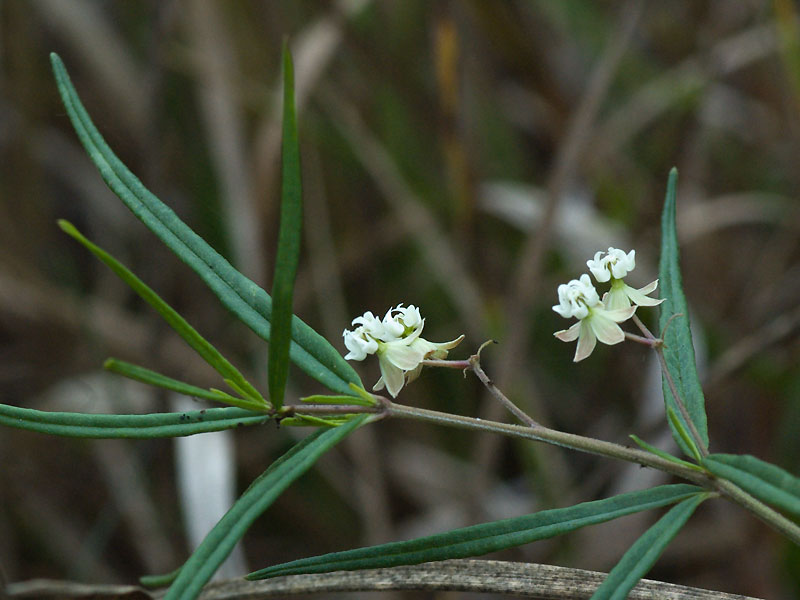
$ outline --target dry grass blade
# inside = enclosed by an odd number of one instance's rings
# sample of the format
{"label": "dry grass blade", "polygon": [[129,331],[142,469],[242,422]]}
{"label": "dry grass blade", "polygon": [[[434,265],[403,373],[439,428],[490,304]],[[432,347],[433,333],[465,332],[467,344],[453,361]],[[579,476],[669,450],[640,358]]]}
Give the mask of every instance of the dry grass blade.
{"label": "dry grass blade", "polygon": [[[520,596],[542,600],[587,600],[605,577],[603,573],[540,564],[473,560],[453,560],[406,567],[314,575],[300,575],[255,582],[235,580],[210,584],[199,597],[200,600],[252,600],[269,597],[286,597],[310,593],[323,593],[404,590],[436,592],[453,591]],[[132,586],[88,586],[84,584],[43,580],[11,584],[6,591],[11,598],[92,598],[96,600],[158,600],[160,593],[150,594]],[[629,600],[756,600],[755,598],[643,579],[633,589],[628,596]]]}

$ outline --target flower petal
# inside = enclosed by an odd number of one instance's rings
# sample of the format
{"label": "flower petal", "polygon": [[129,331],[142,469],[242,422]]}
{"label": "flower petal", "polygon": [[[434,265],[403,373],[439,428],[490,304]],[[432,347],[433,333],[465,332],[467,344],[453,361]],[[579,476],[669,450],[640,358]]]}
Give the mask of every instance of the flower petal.
{"label": "flower petal", "polygon": [[385,385],[387,390],[392,397],[396,397],[399,392],[402,388],[404,384],[404,371],[393,364],[383,356],[379,355],[379,365],[382,377],[381,379]]}
{"label": "flower petal", "polygon": [[596,308],[593,310],[593,314],[600,314],[616,323],[621,323],[631,318],[635,312],[637,307],[635,306],[628,306],[630,307],[610,310]]}
{"label": "flower petal", "polygon": [[577,324],[580,326],[580,333],[576,350],[573,360],[574,362],[578,362],[588,357],[594,349],[596,344],[596,338],[594,333],[586,319]]}
{"label": "flower petal", "polygon": [[[658,305],[664,301],[664,299],[651,298],[644,294],[651,293],[655,288],[652,283],[638,290],[631,287],[627,286],[625,291],[628,297],[638,306],[654,306]],[[657,281],[653,282],[657,285]]]}
{"label": "flower petal", "polygon": [[405,371],[413,369],[423,360],[425,353],[421,347],[404,343],[408,338],[394,341],[383,344],[378,353],[381,361],[388,361],[398,368]]}
{"label": "flower petal", "polygon": [[581,322],[579,321],[574,324],[569,328],[565,330],[561,330],[554,333],[554,336],[560,340],[565,342],[569,342],[573,341],[577,339],[579,335]]}
{"label": "flower petal", "polygon": [[605,344],[612,345],[622,342],[625,338],[624,333],[617,323],[601,312],[594,312],[591,317],[587,319],[589,327],[598,340]]}

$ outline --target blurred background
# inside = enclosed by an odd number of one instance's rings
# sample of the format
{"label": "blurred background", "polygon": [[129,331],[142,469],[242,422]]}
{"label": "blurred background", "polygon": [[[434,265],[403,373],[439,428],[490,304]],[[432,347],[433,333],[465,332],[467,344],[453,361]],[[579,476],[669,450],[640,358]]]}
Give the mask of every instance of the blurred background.
{"label": "blurred background", "polygon": [[[499,386],[541,423],[625,444],[630,432],[669,451],[658,370],[645,348],[634,344],[598,348],[589,359],[573,365],[574,348],[551,335],[570,324],[552,311],[558,285],[581,274],[593,253],[611,246],[638,251],[634,283],[645,284],[657,276],[661,210],[669,168],[679,167],[678,208],[684,278],[706,398],[712,451],[750,453],[800,473],[800,21],[792,0],[623,1],[537,0],[424,2],[417,0],[259,1],[2,0],[0,15],[0,402],[47,410],[143,412],[176,410],[176,398],[103,374],[102,361],[112,355],[205,387],[220,385],[213,373],[115,276],[59,230],[55,219],[66,218],[130,267],[264,389],[267,345],[231,317],[189,269],[166,250],[107,189],[81,148],[61,105],[49,66],[49,52],[60,53],[85,104],[110,146],[143,182],[244,273],[269,290],[274,253],[279,175],[280,49],[286,35],[294,52],[304,179],[306,240],[295,295],[295,312],[344,351],[340,332],[367,309],[380,314],[399,303],[420,305],[432,342],[468,336],[451,357],[466,358],[487,338],[501,342],[483,351],[484,367]],[[211,440],[190,451],[170,440],[132,442],[59,439],[12,429],[0,429],[0,565],[7,581],[44,577],[97,582],[135,582],[138,575],[174,570],[190,552],[198,486],[205,505],[243,488],[306,431],[266,425]],[[660,473],[559,449],[398,421],[363,429],[289,489],[251,530],[227,574],[317,553],[410,537],[666,483]],[[765,598],[800,597],[800,552],[732,504],[705,503],[648,577]],[[607,571],[657,515],[647,513],[496,555],[500,558]],[[406,404],[485,418],[506,419],[475,378],[429,369],[397,398]],[[319,384],[293,369],[288,400],[323,391]],[[355,365],[368,386],[379,377],[376,360]]]}

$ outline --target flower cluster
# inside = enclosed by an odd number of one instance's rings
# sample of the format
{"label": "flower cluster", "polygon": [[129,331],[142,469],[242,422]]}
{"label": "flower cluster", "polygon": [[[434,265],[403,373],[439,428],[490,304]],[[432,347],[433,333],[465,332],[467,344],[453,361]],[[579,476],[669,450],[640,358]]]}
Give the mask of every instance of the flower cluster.
{"label": "flower cluster", "polygon": [[382,320],[369,311],[352,320],[352,325],[358,325],[353,331],[345,329],[343,333],[344,343],[349,352],[344,358],[350,360],[364,360],[368,354],[378,354],[381,377],[372,389],[378,391],[385,388],[395,398],[405,383],[409,383],[418,377],[422,368],[422,361],[426,359],[445,359],[449,351],[463,340],[463,335],[449,342],[439,343],[432,343],[420,337],[424,324],[418,308],[413,305],[405,307],[401,304],[396,307],[388,310]]}
{"label": "flower cluster", "polygon": [[598,283],[610,282],[610,289],[600,298],[587,273],[558,287],[559,304],[551,308],[565,318],[576,317],[579,321],[568,329],[559,331],[554,334],[558,339],[566,342],[578,340],[574,361],[578,362],[591,354],[597,341],[611,345],[622,342],[626,336],[618,324],[632,317],[638,306],[655,306],[664,301],[647,296],[657,288],[658,279],[638,290],[629,286],[622,279],[635,268],[635,249],[627,253],[610,247],[607,252],[597,252],[591,260],[587,261],[587,267]]}

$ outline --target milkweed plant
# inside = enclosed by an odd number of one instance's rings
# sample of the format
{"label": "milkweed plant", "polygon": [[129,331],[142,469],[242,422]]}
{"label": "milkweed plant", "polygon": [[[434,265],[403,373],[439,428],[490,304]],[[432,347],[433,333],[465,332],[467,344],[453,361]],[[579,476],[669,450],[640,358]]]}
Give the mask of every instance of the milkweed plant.
{"label": "milkweed plant", "polygon": [[[573,361],[589,360],[597,342],[613,345],[629,340],[656,354],[661,366],[667,422],[683,456],[669,454],[632,435],[636,448],[544,427],[514,404],[484,373],[480,356],[485,343],[467,359],[449,360],[447,354],[465,340],[463,335],[441,343],[423,338],[425,320],[420,307],[399,303],[380,317],[367,310],[342,331],[346,356],[292,312],[292,294],[300,244],[302,195],[291,55],[283,48],[283,87],[281,217],[271,295],[240,273],[141,183],[109,148],[84,108],[59,56],[50,55],[58,89],[79,139],[110,189],[165,245],[195,271],[229,311],[269,344],[268,393],[262,393],[171,307],[122,264],[64,220],[59,226],[96,256],[156,310],[177,333],[220,375],[220,388],[205,389],[117,359],[108,359],[104,367],[118,374],[193,397],[220,403],[225,406],[204,411],[137,415],[54,413],[0,404],[0,424],[53,435],[88,438],[145,438],[183,436],[274,421],[283,425],[317,428],[264,471],[247,489],[178,570],[168,575],[143,577],[143,584],[168,587],[165,599],[195,598],[251,525],[290,484],[310,468],[316,460],[357,429],[381,419],[402,418],[558,446],[657,469],[685,481],[408,540],[268,565],[246,576],[250,581],[282,576],[418,564],[424,562],[473,557],[551,537],[641,511],[670,507],[624,554],[591,598],[624,598],[649,569],[702,502],[726,500],[735,503],[796,544],[800,544],[800,479],[776,466],[749,455],[710,453],[703,394],[697,374],[686,302],[682,288],[676,229],[676,169],[669,173],[661,223],[662,235],[658,278],[639,290],[624,282],[635,266],[635,251],[611,247],[587,259],[587,272],[558,287],[554,312],[575,322],[554,334],[560,342],[577,342]],[[509,424],[422,409],[395,401],[403,393],[413,398],[413,388],[405,389],[427,368],[451,368],[474,374],[494,397],[521,422]],[[332,392],[284,403],[285,386],[290,361]],[[376,356],[381,375],[369,392],[349,361],[364,361]],[[638,316],[643,311],[658,311],[658,332],[652,333]]]}

